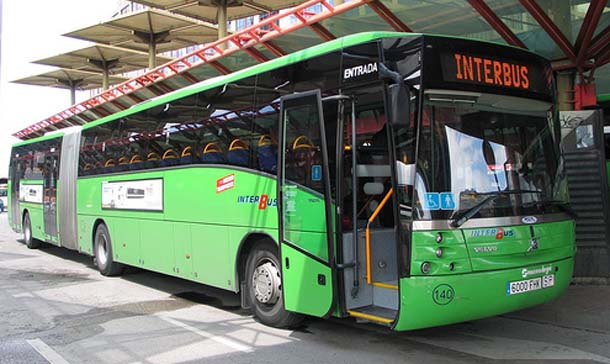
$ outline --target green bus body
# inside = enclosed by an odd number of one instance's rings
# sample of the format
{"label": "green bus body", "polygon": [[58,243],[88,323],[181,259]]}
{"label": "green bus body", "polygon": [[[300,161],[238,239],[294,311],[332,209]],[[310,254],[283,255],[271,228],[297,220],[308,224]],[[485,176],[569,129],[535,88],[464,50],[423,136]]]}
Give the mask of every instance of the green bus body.
{"label": "green bus body", "polygon": [[[453,124],[435,129],[427,125],[454,110],[436,96],[438,88],[459,89],[462,99],[483,93],[493,97],[553,104],[552,84],[544,84],[542,72],[549,64],[533,54],[504,46],[444,37],[382,32],[358,34],[329,42],[230,75],[205,81],[85,125],[81,130],[45,136],[14,145],[8,184],[9,225],[21,233],[26,214],[31,222],[31,238],[95,256],[100,224],[108,228],[113,261],[241,293],[245,305],[265,308],[261,291],[247,298],[250,277],[246,276],[250,257],[267,241],[278,247],[277,268],[281,277],[281,309],[316,317],[349,316],[384,324],[396,330],[411,330],[492,316],[537,305],[561,296],[571,281],[575,250],[574,221],[559,208],[534,204],[541,192],[504,192],[520,178],[537,187],[540,179],[519,171],[528,163],[505,160],[501,171],[496,173],[500,142],[482,142],[483,148],[497,148],[482,178],[495,178],[494,187],[477,197],[474,187],[452,192],[451,187],[435,190],[430,178],[441,178],[434,167],[446,159],[459,166],[452,148],[471,139]],[[389,85],[391,77],[378,72],[384,62],[408,81],[406,70],[420,78],[409,92],[413,100],[407,124],[385,122],[397,119]],[[451,62],[444,52],[453,51],[463,57],[469,48],[482,69],[479,74],[458,62],[457,78],[443,67]],[[308,131],[323,125],[307,139],[295,123],[304,107],[308,110]],[[415,182],[400,183],[401,163],[419,170]],[[450,224],[458,214],[479,202],[478,209],[459,226]],[[439,143],[433,133],[445,133],[447,155],[432,151]],[[320,98],[339,94],[359,96],[360,104],[340,99],[330,101]],[[368,148],[377,135],[389,135],[383,150]],[[542,135],[554,136],[555,124],[536,135],[531,145],[543,145]],[[352,153],[350,139],[356,135],[369,143]],[[400,138],[418,128],[417,142],[402,143]],[[350,191],[365,186],[352,207]],[[367,218],[371,233],[370,252],[365,247]],[[274,145],[277,166],[267,153],[266,145]],[[528,168],[549,168],[549,160],[537,167],[537,158]],[[494,73],[494,61],[500,68],[518,72]],[[306,158],[287,161],[306,149]],[[366,259],[372,261],[372,277],[368,277]],[[366,126],[373,118],[384,128]],[[486,74],[485,55],[489,55],[490,74]],[[527,161],[530,147],[518,153]],[[515,205],[519,199],[524,206],[502,206],[499,201]],[[350,106],[357,115],[350,127]],[[229,110],[208,115],[206,109]],[[473,78],[462,83],[462,71]],[[27,178],[38,167],[38,179]],[[522,135],[533,132],[523,123]],[[514,52],[519,61],[505,60]],[[154,125],[163,125],[163,132],[155,132]],[[504,127],[505,139],[514,134]],[[476,115],[488,115],[491,111],[483,109]],[[546,144],[539,150],[552,154]],[[317,120],[314,110],[318,110],[323,120]],[[303,176],[303,182],[296,182],[294,176]],[[71,140],[79,143],[69,151]],[[379,202],[388,195],[386,206]],[[374,167],[386,158],[382,168]]]}

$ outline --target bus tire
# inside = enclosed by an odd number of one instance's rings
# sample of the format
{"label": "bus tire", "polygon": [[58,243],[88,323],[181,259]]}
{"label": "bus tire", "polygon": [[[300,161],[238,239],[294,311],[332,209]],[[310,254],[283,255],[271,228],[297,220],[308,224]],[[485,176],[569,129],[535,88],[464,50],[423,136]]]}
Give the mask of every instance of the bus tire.
{"label": "bus tire", "polygon": [[98,225],[94,237],[94,250],[95,264],[102,275],[107,276],[117,276],[122,274],[124,269],[124,265],[113,260],[112,245],[111,238],[106,225],[102,223]]}
{"label": "bus tire", "polygon": [[30,249],[38,249],[40,246],[40,241],[34,238],[33,239],[32,231],[31,220],[28,212],[25,212],[23,218],[22,222],[23,232],[23,239],[26,246]]}
{"label": "bus tire", "polygon": [[251,251],[247,259],[245,274],[247,296],[251,305],[252,314],[262,323],[269,326],[280,328],[292,328],[300,325],[303,320],[302,316],[285,310],[283,300],[283,296],[281,290],[281,267],[277,252],[277,246],[273,243],[267,242],[257,244]]}

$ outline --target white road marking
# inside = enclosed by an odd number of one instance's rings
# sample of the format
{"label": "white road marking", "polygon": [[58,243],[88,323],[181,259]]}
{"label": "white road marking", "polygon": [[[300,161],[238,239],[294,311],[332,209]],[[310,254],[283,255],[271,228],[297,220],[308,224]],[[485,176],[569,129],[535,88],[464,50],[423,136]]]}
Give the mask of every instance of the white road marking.
{"label": "white road marking", "polygon": [[227,346],[236,350],[248,353],[255,350],[250,346],[242,344],[238,342],[225,337],[214,335],[206,332],[169,317],[161,316],[157,316],[161,319],[167,322],[192,332],[202,337],[215,341],[219,343]]}
{"label": "white road marking", "polygon": [[25,293],[14,294],[13,297],[16,298],[22,298],[26,297],[28,298],[32,298],[35,296],[32,293],[28,292],[23,292]]}
{"label": "white road marking", "polygon": [[51,348],[45,343],[41,339],[37,338],[38,339],[26,340],[27,343],[31,346],[51,364],[69,364],[69,362],[67,361]]}

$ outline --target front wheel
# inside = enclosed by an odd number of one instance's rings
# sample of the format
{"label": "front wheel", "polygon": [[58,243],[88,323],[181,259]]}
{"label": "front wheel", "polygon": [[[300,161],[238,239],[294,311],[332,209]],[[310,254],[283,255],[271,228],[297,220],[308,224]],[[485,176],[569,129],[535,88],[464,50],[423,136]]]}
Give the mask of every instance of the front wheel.
{"label": "front wheel", "polygon": [[303,317],[285,310],[283,302],[282,291],[281,268],[278,257],[276,244],[265,242],[254,247],[250,253],[246,265],[246,285],[247,293],[253,313],[262,323],[271,326],[281,328],[289,328],[297,326],[302,322]]}
{"label": "front wheel", "polygon": [[23,217],[23,221],[22,225],[23,229],[23,238],[24,242],[29,249],[36,249],[40,247],[40,241],[37,241],[39,240],[33,238],[32,233],[32,229],[30,217],[28,212],[26,212]]}
{"label": "front wheel", "polygon": [[94,237],[94,248],[95,262],[101,274],[105,276],[117,276],[122,274],[124,269],[124,265],[113,260],[112,247],[111,238],[106,225],[102,223],[97,228]]}

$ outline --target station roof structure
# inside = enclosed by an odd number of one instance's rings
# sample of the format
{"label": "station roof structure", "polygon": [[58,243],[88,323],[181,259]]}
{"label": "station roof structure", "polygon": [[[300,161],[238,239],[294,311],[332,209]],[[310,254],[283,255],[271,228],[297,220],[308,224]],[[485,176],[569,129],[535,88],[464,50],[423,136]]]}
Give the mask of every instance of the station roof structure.
{"label": "station roof structure", "polygon": [[[154,8],[158,8],[162,9],[186,16],[216,24],[218,21],[218,12],[223,6],[223,1],[215,0],[200,0],[196,1],[188,0],[132,0],[132,2],[139,3]],[[225,2],[226,12],[226,17],[229,21],[263,13],[270,13],[270,12],[295,6],[307,1],[305,0],[253,0],[249,1],[243,0],[229,0]]]}
{"label": "station roof structure", "polygon": [[[91,72],[73,69],[60,68],[51,71],[11,81],[15,83],[36,86],[41,86],[58,88],[70,90],[70,94],[71,106],[75,101],[75,90],[83,91],[101,88],[104,86],[104,75],[98,72]],[[119,75],[110,75],[107,80],[109,85],[113,85],[125,82],[129,78]]]}
{"label": "station roof structure", "polygon": [[[407,2],[400,0],[353,0],[334,5],[330,0],[309,0],[301,4],[266,18],[247,28],[210,43],[184,56],[155,68],[145,74],[118,85],[90,99],[69,108],[14,134],[18,138],[26,139],[42,135],[53,126],[85,123],[113,113],[150,97],[186,86],[195,82],[237,70],[317,44],[359,31],[397,31],[447,34],[503,43],[531,50],[552,60],[553,67],[558,71],[570,70],[576,72],[580,81],[575,87],[573,97],[577,110],[583,92],[591,92],[586,86],[593,84],[595,78],[610,86],[610,8],[607,0],[577,0],[563,1],[541,0],[412,0]],[[182,1],[183,5],[207,1]]]}
{"label": "station roof structure", "polygon": [[[108,45],[146,52],[151,56],[156,54],[202,44],[217,40],[217,27],[207,23],[161,10],[148,9],[109,20],[101,23],[64,34],[66,36]],[[148,64],[149,68],[154,68],[156,64],[151,57]]]}
{"label": "station roof structure", "polygon": [[[135,51],[117,47],[97,44],[95,45],[57,55],[34,61],[34,63],[101,74],[108,80],[111,74],[118,74],[131,72],[147,68],[148,64],[148,54],[143,52]],[[173,58],[161,56],[155,56],[159,63],[164,63],[169,62]],[[110,83],[104,83],[105,86]]]}
{"label": "station roof structure", "polygon": [[[103,75],[99,73],[85,71],[72,69],[61,68],[47,72],[32,76],[26,77],[12,81],[14,83],[38,86],[54,87],[64,89],[89,90],[102,88],[103,80]],[[120,75],[111,75],[109,78],[109,84],[114,85],[128,80],[128,78]]]}

